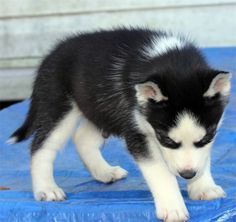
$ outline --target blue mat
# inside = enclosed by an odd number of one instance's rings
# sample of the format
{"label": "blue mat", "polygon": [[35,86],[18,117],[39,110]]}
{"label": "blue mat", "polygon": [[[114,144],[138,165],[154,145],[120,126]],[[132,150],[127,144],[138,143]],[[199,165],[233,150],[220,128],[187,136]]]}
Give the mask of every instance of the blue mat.
{"label": "blue mat", "polygon": [[[48,221],[63,222],[77,221],[82,222],[94,221],[119,222],[131,222],[156,221],[153,201],[150,193],[138,169],[133,160],[127,153],[124,142],[118,139],[114,138],[109,139],[104,146],[103,153],[106,159],[113,165],[120,165],[129,171],[129,175],[127,179],[111,184],[107,185],[97,182],[91,177],[82,164],[75,150],[71,141],[69,141],[64,150],[59,154],[55,164],[55,175],[57,183],[64,189],[67,195],[67,200],[63,202],[38,202],[34,201],[31,189],[31,183],[29,171],[29,141],[11,146],[5,144],[6,139],[22,122],[28,109],[29,102],[25,101],[4,110],[0,112],[0,186],[10,187],[10,190],[0,191],[0,222],[44,222]],[[191,222],[203,222],[212,221],[216,222],[231,221],[236,221],[236,119],[236,48],[213,48],[203,50],[210,63],[215,67],[221,69],[230,71],[234,74],[232,82],[232,94],[230,103],[227,109],[224,121],[216,140],[213,150],[212,167],[214,177],[217,183],[223,187],[227,193],[227,198],[210,201],[193,201],[188,198],[184,181],[180,180],[181,191],[183,195],[191,217]]]}

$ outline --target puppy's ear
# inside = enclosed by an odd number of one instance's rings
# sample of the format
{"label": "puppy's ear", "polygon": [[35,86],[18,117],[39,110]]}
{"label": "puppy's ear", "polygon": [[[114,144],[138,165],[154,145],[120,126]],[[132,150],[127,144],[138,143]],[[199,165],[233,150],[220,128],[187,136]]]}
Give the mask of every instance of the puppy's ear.
{"label": "puppy's ear", "polygon": [[140,105],[144,105],[147,103],[149,99],[152,99],[157,102],[160,102],[164,100],[168,100],[168,98],[163,95],[160,89],[156,83],[149,81],[144,83],[135,85],[136,92],[136,96],[138,101]]}
{"label": "puppy's ear", "polygon": [[230,92],[231,83],[230,85],[231,74],[227,72],[217,72],[215,76],[210,83],[209,87],[205,93],[202,95],[205,97],[212,97],[216,95],[218,93],[223,96],[228,96]]}

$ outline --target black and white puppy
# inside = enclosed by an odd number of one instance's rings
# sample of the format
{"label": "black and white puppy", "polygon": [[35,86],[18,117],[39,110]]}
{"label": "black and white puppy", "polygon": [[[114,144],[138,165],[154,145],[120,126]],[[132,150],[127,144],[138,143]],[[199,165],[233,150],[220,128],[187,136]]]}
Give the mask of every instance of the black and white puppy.
{"label": "black and white puppy", "polygon": [[[210,166],[210,154],[212,143],[221,120],[230,91],[230,74],[226,72],[212,69],[201,54],[198,48],[184,38],[168,33],[145,29],[123,29],[82,34],[69,38],[57,45],[43,61],[38,71],[34,86],[30,108],[25,122],[11,137],[9,142],[19,142],[34,134],[31,150],[32,157],[31,168],[33,191],[36,200],[53,201],[59,201],[65,199],[65,194],[62,189],[58,187],[53,178],[53,164],[57,151],[61,149],[71,134],[81,158],[94,178],[105,183],[121,179],[127,176],[127,171],[118,166],[110,166],[102,156],[99,149],[107,136],[114,135],[125,139],[129,151],[136,161],[153,195],[157,211],[157,217],[165,221],[187,221],[188,213],[175,176],[180,176],[187,179],[187,187],[190,198],[195,199],[207,200],[224,197],[225,194],[221,187],[216,185],[211,175]],[[74,131],[80,118],[83,120],[78,129]]]}

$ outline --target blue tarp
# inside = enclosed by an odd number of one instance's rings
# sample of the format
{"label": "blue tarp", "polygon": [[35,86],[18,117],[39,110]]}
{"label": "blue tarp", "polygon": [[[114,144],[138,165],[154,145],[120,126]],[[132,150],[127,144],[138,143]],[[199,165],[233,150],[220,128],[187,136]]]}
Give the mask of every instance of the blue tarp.
{"label": "blue tarp", "polygon": [[[63,202],[37,202],[33,199],[29,169],[30,165],[30,157],[28,148],[30,141],[23,142],[12,146],[4,144],[8,137],[22,122],[28,109],[29,102],[25,101],[16,105],[10,107],[0,112],[0,186],[10,187],[10,190],[0,191],[0,222],[44,222],[48,221],[63,222],[75,221],[84,222],[92,221],[121,222],[133,222],[156,221],[153,201],[150,193],[135,163],[126,150],[124,142],[115,138],[110,138],[104,146],[103,153],[106,159],[113,165],[120,165],[129,171],[129,175],[126,179],[110,184],[103,184],[95,181],[89,174],[82,164],[77,154],[71,141],[69,141],[64,150],[58,154],[55,165],[55,175],[57,183],[64,189],[67,195],[67,200]],[[227,198],[210,201],[193,201],[188,198],[184,181],[180,180],[181,191],[183,195],[191,217],[190,221],[195,222],[215,221],[219,222],[226,221],[236,221],[236,108],[236,48],[212,48],[203,50],[212,65],[220,69],[231,71],[233,73],[231,101],[227,109],[223,124],[219,131],[213,150],[212,157],[212,169],[214,177],[218,184],[224,188],[227,194]]]}

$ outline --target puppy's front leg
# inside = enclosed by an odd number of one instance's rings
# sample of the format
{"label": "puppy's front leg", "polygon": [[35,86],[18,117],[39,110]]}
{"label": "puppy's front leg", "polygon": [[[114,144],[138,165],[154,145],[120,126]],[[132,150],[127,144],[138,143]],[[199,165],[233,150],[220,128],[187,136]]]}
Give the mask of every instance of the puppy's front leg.
{"label": "puppy's front leg", "polygon": [[212,177],[210,169],[210,157],[209,157],[205,168],[203,173],[199,176],[198,177],[188,181],[188,185],[187,185],[189,197],[194,200],[210,200],[214,199],[221,198],[225,197],[226,195],[224,191],[220,186],[216,185],[213,178]]}
{"label": "puppy's front leg", "polygon": [[188,220],[188,212],[181,194],[178,185],[176,178],[169,170],[165,162],[164,161],[155,141],[151,137],[147,137],[143,135],[135,135],[130,141],[126,139],[130,152],[133,154],[140,168],[147,183],[154,198],[155,205],[156,209],[157,217],[167,222],[172,222],[176,221],[180,222]]}
{"label": "puppy's front leg", "polygon": [[138,164],[148,184],[154,198],[155,205],[158,218],[162,219],[162,220],[170,222],[177,221],[186,221],[188,218],[188,212],[180,192],[175,176],[171,174],[163,162],[159,161],[149,160],[139,161]]}

